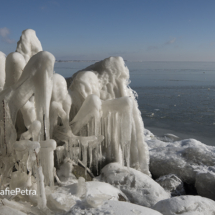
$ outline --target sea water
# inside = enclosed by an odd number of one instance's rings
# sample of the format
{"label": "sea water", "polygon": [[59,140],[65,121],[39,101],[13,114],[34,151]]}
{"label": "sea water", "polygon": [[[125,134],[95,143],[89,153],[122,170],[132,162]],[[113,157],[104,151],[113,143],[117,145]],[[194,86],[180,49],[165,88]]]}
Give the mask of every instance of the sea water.
{"label": "sea water", "polygon": [[[126,64],[129,69],[131,82],[130,85],[138,94],[138,100],[139,108],[141,112],[145,127],[158,136],[162,136],[163,134],[170,133],[177,135],[180,139],[193,138],[198,140],[208,145],[215,145],[215,62],[131,62],[125,61]],[[59,73],[65,77],[70,77],[76,72],[94,63],[95,62],[60,62],[55,64],[55,72]]]}

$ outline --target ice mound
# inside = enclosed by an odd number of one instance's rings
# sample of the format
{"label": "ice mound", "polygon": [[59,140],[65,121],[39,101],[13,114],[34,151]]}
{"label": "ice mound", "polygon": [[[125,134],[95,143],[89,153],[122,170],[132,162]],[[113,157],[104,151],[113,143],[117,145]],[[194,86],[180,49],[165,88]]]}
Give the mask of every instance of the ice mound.
{"label": "ice mound", "polygon": [[152,135],[146,141],[150,149],[150,170],[155,178],[158,178],[170,174],[174,174],[178,177],[189,186],[192,185],[199,195],[203,196],[208,198],[215,199],[215,194],[212,187],[214,187],[215,173],[214,164],[215,166],[215,147],[206,145],[194,139],[188,139],[179,141],[171,142],[165,142],[158,140]]}
{"label": "ice mound", "polygon": [[174,215],[178,214],[185,215],[201,215],[205,214],[210,215],[214,215],[215,209],[215,202],[209,199],[203,197],[197,196],[182,196],[178,197],[174,197],[170,199],[159,201],[153,208],[153,209],[158,211],[164,215]]}
{"label": "ice mound", "polygon": [[148,207],[152,207],[155,204],[161,200],[169,198],[170,196],[169,192],[165,191],[161,186],[147,175],[143,173],[132,168],[128,168],[123,166],[118,163],[112,163],[107,165],[102,169],[101,173],[100,180],[111,184],[119,189],[124,193],[125,193],[128,199],[133,203]]}
{"label": "ice mound", "polygon": [[207,171],[208,167],[215,165],[215,147],[208,146],[196,140],[192,139],[188,139],[171,143],[163,142],[159,140],[154,139],[152,140],[146,140],[150,148],[150,169],[154,177],[157,178],[164,175],[173,174],[177,175],[181,180],[189,184],[191,183],[195,183],[196,173],[203,171]]}
{"label": "ice mound", "polygon": [[[105,158],[104,164],[111,162],[118,162],[139,169],[146,174],[150,175],[148,168],[149,159],[147,143],[145,143],[143,134],[144,130],[143,123],[136,99],[135,100],[136,94],[129,86],[129,71],[121,57],[110,57],[94,64],[74,74],[71,79],[72,82],[69,88],[71,92],[74,105],[72,107],[70,117],[73,119],[72,124],[72,129],[77,133],[78,131],[82,133],[96,134],[99,125],[95,121],[101,120],[101,126],[100,131],[103,136],[105,136],[104,143],[102,147],[102,154]],[[90,105],[86,104],[88,98],[93,94],[94,96],[94,109],[90,108],[90,115],[84,120],[89,121],[89,127],[83,127],[85,123],[81,125],[78,122],[78,116],[75,117],[78,111],[84,108],[84,104],[89,109]],[[100,99],[102,102],[100,105]]]}

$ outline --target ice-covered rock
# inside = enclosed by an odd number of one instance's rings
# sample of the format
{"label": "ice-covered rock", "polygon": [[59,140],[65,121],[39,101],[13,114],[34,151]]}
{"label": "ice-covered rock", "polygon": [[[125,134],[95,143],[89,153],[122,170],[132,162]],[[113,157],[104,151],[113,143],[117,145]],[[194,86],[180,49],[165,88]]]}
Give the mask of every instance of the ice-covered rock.
{"label": "ice-covered rock", "polygon": [[183,182],[190,184],[194,184],[196,179],[196,174],[203,171],[208,171],[208,167],[215,165],[215,147],[208,146],[196,140],[192,139],[188,139],[179,141],[172,143],[163,142],[159,140],[153,139],[151,140],[146,140],[150,148],[150,170],[155,178],[157,178],[164,175],[173,174],[177,175]]}
{"label": "ice-covered rock", "polygon": [[215,202],[212,200],[203,197],[197,196],[181,196],[179,197],[175,197],[165,200],[163,200],[154,205],[153,209],[158,211],[164,215],[174,215],[178,214],[185,215],[214,215],[215,209]]}
{"label": "ice-covered rock", "polygon": [[195,188],[196,186],[197,193],[201,196],[209,198],[213,200],[215,200],[215,172],[211,171],[210,168],[209,168],[207,172],[201,172],[196,175]]}
{"label": "ice-covered rock", "polygon": [[106,200],[115,200],[115,201],[119,200],[120,195],[124,197],[127,201],[127,198],[124,193],[115,187],[107,183],[103,182],[96,181],[92,181],[90,182],[86,182],[87,188],[87,196],[98,196],[103,195]]}
{"label": "ice-covered rock", "polygon": [[185,192],[184,188],[183,183],[180,178],[179,179],[176,175],[172,174],[170,174],[168,175],[162,176],[157,179],[156,182],[160,184],[165,190],[170,192],[171,194],[171,196],[175,196],[184,195],[185,193]]}
{"label": "ice-covered rock", "polygon": [[0,93],[3,89],[5,84],[5,65],[6,57],[4,53],[0,51]]}
{"label": "ice-covered rock", "polygon": [[126,201],[127,199],[127,198],[124,193],[117,188],[107,183],[103,182],[96,181],[92,181],[86,182],[79,178],[79,182],[65,187],[67,189],[69,189],[69,191],[71,194],[76,196],[80,198],[87,200],[85,201],[89,203],[88,207],[93,202],[93,198],[95,202],[99,200],[97,199],[100,199],[100,205],[102,205],[104,201],[109,200],[113,200],[118,201],[120,196],[123,196]]}
{"label": "ice-covered rock", "polygon": [[81,214],[86,215],[104,215],[102,214],[109,215],[162,215],[158,211],[145,207],[129,203],[129,202],[110,201],[106,201],[101,207],[97,208],[93,208],[81,209],[78,205],[74,206],[68,214],[69,215],[77,215]]}
{"label": "ice-covered rock", "polygon": [[170,196],[169,192],[165,191],[161,186],[147,175],[139,171],[132,168],[128,168],[123,166],[118,163],[113,163],[106,165],[101,171],[100,180],[109,183],[118,188],[124,193],[125,193],[128,199],[133,203],[148,207],[151,207],[159,201],[165,199],[169,198]]}
{"label": "ice-covered rock", "polygon": [[[144,140],[144,128],[141,116],[136,99],[136,94],[129,86],[129,71],[122,58],[120,57],[110,57],[94,64],[74,74],[72,78],[71,77],[72,82],[69,88],[71,92],[73,103],[70,116],[73,120],[74,130],[75,133],[80,130],[82,121],[77,122],[78,114],[76,117],[77,112],[82,108],[86,107],[90,109],[90,113],[92,113],[92,119],[87,116],[82,117],[85,119],[84,123],[88,122],[88,126],[82,128],[81,133],[91,135],[99,131],[105,137],[102,148],[102,154],[104,157],[104,164],[111,162],[119,162],[123,164],[124,162],[134,168],[139,169],[146,174],[151,175],[148,168],[149,160],[148,147]],[[89,105],[82,106],[84,102],[89,100],[93,102],[94,109]],[[100,123],[93,119],[98,115],[99,112]],[[103,101],[104,105],[101,109],[99,99]],[[106,105],[112,108],[107,111],[105,110]],[[130,111],[125,111],[128,106],[132,107]],[[103,108],[104,110],[104,116],[103,113]]]}

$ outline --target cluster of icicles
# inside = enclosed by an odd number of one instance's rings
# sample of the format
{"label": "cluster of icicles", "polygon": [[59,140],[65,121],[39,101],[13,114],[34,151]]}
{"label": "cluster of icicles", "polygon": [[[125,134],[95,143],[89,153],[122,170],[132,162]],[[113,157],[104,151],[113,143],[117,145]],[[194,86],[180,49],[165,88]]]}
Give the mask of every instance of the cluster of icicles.
{"label": "cluster of icicles", "polygon": [[[45,186],[54,187],[54,176],[60,184],[59,176],[68,176],[72,169],[72,165],[81,162],[85,167],[94,168],[95,172],[99,172],[99,169],[109,162],[116,162],[133,167],[149,175],[148,164],[149,160],[148,149],[144,141],[143,124],[135,96],[135,92],[128,86],[129,72],[121,57],[111,57],[94,64],[83,70],[76,73],[66,81],[61,75],[54,73],[55,57],[50,53],[43,50],[34,30],[29,29],[24,31],[18,42],[16,51],[6,56],[0,51],[0,138],[0,161],[1,189],[21,187],[29,187],[36,186],[37,192],[37,204],[40,209],[46,209]],[[58,168],[66,163],[70,165],[63,171],[56,171],[55,167]],[[54,160],[54,154],[56,158],[56,164]]]}

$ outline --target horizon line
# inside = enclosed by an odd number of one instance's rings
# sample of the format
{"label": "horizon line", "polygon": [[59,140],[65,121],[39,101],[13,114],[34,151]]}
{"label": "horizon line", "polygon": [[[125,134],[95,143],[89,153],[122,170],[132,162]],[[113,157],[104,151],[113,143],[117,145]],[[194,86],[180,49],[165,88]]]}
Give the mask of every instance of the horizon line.
{"label": "horizon line", "polygon": [[[185,60],[187,61],[183,60],[130,60],[122,59],[126,62],[202,62],[215,63],[215,61],[208,61],[200,60],[202,61],[194,60]],[[56,59],[55,61],[60,63],[63,62],[98,62],[103,60],[94,60],[96,59],[88,60],[76,60],[78,59],[72,60],[66,60]]]}

